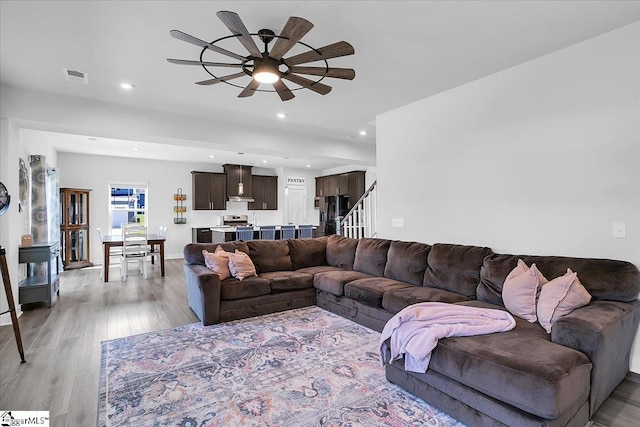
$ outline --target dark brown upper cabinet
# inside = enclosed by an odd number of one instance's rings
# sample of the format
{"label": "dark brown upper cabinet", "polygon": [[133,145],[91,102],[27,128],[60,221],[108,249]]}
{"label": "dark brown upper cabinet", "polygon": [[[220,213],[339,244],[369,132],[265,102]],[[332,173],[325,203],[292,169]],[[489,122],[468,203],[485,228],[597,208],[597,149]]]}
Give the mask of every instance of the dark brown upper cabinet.
{"label": "dark brown upper cabinet", "polygon": [[192,171],[193,206],[193,210],[226,210],[226,175],[222,173],[216,173]]}
{"label": "dark brown upper cabinet", "polygon": [[278,210],[278,176],[272,176],[252,175],[252,189],[254,202],[248,202],[248,210]]}
{"label": "dark brown upper cabinet", "polygon": [[227,198],[230,201],[242,201],[253,202],[251,166],[226,164],[223,165],[224,171],[227,176],[226,182]]}

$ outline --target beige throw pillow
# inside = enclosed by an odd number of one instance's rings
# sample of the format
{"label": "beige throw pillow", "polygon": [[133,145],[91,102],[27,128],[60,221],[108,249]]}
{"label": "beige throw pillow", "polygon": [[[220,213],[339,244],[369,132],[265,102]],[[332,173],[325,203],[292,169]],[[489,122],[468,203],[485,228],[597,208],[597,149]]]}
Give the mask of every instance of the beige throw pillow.
{"label": "beige throw pillow", "polygon": [[567,273],[548,282],[541,290],[537,307],[537,313],[540,325],[541,324],[549,334],[553,325],[559,318],[568,314],[574,310],[588,304],[591,300],[591,296],[586,289],[580,282],[575,272],[567,268]]}
{"label": "beige throw pillow", "polygon": [[241,281],[245,278],[248,277],[256,276],[256,270],[254,265],[248,255],[245,253],[236,249],[234,253],[229,253],[229,268],[231,275]]}
{"label": "beige throw pillow", "polygon": [[202,251],[204,258],[206,267],[211,270],[219,276],[220,280],[224,280],[232,276],[229,269],[229,253],[225,251],[221,246],[217,246],[214,253],[209,252],[205,250]]}
{"label": "beige throw pillow", "polygon": [[518,260],[517,266],[511,271],[505,280],[502,291],[502,296],[504,304],[511,314],[515,315],[533,323],[537,321],[536,308],[537,300],[541,287],[549,281],[541,274],[534,263],[529,269],[522,260]]}

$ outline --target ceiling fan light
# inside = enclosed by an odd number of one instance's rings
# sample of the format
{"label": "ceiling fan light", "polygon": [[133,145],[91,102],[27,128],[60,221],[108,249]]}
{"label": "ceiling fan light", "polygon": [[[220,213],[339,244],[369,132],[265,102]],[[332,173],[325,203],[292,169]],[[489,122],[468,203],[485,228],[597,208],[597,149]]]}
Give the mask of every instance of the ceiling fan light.
{"label": "ceiling fan light", "polygon": [[255,66],[252,76],[254,79],[260,83],[271,84],[276,82],[280,79],[279,72],[275,67],[269,64],[260,64]]}

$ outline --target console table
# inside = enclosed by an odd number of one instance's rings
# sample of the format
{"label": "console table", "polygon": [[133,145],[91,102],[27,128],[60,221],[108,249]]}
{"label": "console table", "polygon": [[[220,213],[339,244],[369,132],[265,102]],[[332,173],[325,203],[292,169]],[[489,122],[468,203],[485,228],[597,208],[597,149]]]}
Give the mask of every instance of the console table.
{"label": "console table", "polygon": [[[19,263],[27,263],[27,277],[23,280],[19,282],[19,303],[24,304],[43,301],[47,301],[48,307],[52,307],[52,296],[54,292],[59,296],[60,252],[60,247],[59,242],[52,242],[48,243],[34,244],[31,246],[19,246]],[[30,265],[36,263],[46,263],[46,274],[35,274],[35,266]]]}

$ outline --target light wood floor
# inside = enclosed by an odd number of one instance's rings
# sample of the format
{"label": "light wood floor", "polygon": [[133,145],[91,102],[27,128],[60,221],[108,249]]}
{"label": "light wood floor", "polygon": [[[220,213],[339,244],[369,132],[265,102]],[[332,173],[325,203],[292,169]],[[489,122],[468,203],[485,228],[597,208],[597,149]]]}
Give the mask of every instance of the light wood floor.
{"label": "light wood floor", "polygon": [[[146,281],[134,273],[125,283],[119,280],[118,269],[112,269],[110,283],[104,283],[99,277],[99,268],[65,271],[61,278],[61,296],[50,310],[41,304],[30,305],[19,319],[27,363],[20,364],[11,326],[0,327],[0,410],[49,410],[53,427],[64,426],[75,427],[96,425],[96,420],[100,354],[100,342],[106,340],[194,323],[197,319],[187,304],[187,297],[182,268],[183,260],[167,260],[165,277],[161,278],[158,265],[150,269],[149,277]],[[640,417],[640,375],[630,374],[603,405],[594,418],[594,426],[636,426]]]}

